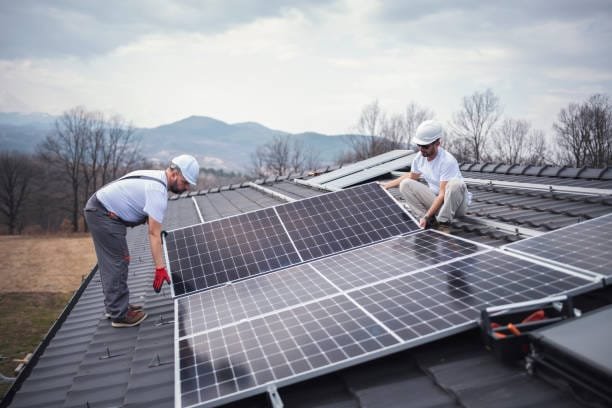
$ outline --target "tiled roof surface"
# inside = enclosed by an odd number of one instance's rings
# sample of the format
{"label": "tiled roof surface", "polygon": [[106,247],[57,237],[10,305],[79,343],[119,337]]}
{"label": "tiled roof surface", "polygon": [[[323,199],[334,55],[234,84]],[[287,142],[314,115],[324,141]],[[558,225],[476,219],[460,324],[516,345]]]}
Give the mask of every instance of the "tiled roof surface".
{"label": "tiled roof surface", "polygon": [[[11,407],[166,407],[174,405],[174,306],[168,288],[156,295],[151,288],[153,264],[149,253],[146,228],[141,226],[129,230],[128,237],[132,259],[129,280],[132,303],[143,303],[149,316],[140,326],[121,330],[113,329],[103,315],[103,296],[98,276],[94,273],[75,305],[57,326],[55,335],[32,363],[30,375],[20,378],[18,391],[12,396]],[[286,407],[396,407],[404,406],[441,407],[462,405],[474,407],[557,406],[569,407],[578,406],[576,400],[536,378],[528,376],[521,367],[501,364],[482,346],[476,329],[465,333],[298,384],[285,387],[279,390]],[[530,189],[473,184],[468,185],[474,196],[469,215],[477,220],[488,220],[545,231],[612,212],[612,170],[576,169],[544,167],[463,164],[463,175],[469,179],[491,179],[522,183],[566,185],[610,190],[607,196],[587,196],[575,193],[555,193]],[[244,183],[174,197],[170,200],[164,228],[168,230],[199,223],[200,217],[194,203],[200,208],[202,217],[207,221],[283,203],[282,199]],[[519,238],[508,232],[470,220],[453,223],[453,234],[496,245]],[[257,181],[258,185],[292,199],[306,198],[323,192],[282,178]],[[232,404],[237,407],[268,406],[265,396],[257,396]],[[609,302],[610,294],[606,292],[602,299]]]}

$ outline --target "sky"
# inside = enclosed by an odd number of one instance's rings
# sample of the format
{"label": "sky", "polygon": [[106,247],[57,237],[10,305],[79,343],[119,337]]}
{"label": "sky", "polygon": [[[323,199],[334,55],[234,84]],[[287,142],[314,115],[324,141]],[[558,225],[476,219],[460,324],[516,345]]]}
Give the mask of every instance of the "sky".
{"label": "sky", "polygon": [[574,102],[582,102],[597,92],[612,96],[612,0],[517,0],[513,1],[367,0],[120,0],[96,1],[66,0],[0,0],[0,112],[40,112],[56,115],[79,105],[91,110],[120,115],[138,127],[154,127],[195,115],[208,116],[230,123],[251,121],[292,133],[311,131],[329,134],[353,132],[364,107],[376,101],[386,114],[402,114],[411,102],[435,111],[436,118],[446,123],[460,110],[463,98],[490,88],[499,98],[506,118],[527,119],[537,128],[549,133],[559,111]]}

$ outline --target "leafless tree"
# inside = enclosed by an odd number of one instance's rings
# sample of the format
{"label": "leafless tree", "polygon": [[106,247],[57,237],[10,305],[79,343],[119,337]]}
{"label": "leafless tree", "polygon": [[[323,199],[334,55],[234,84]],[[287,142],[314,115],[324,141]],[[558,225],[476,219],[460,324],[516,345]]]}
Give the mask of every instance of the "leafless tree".
{"label": "leafless tree", "polygon": [[22,217],[25,204],[31,193],[33,181],[36,171],[36,165],[30,156],[20,153],[14,152],[2,151],[0,154],[0,212],[5,220],[10,235],[21,232],[24,225],[24,221]]}
{"label": "leafless tree", "polygon": [[512,164],[544,164],[546,155],[546,147],[544,135],[542,131],[532,129],[531,123],[525,120],[518,119],[506,118],[493,133],[492,138],[492,143],[493,147],[492,160]]}
{"label": "leafless tree", "polygon": [[57,173],[70,187],[67,194],[70,205],[66,210],[69,214],[73,231],[78,231],[82,207],[91,194],[101,186],[134,168],[137,163],[143,161],[139,148],[139,142],[135,139],[133,128],[117,116],[107,120],[100,112],[89,112],[83,107],[76,107],[66,112],[56,120],[55,128],[38,147],[40,157],[49,167],[59,170]]}
{"label": "leafless tree", "polygon": [[101,175],[102,185],[119,177],[120,175],[132,170],[140,163],[144,161],[141,151],[140,140],[136,138],[134,127],[125,121],[121,116],[115,115],[106,122],[106,141],[102,151],[103,163]]}
{"label": "leafless tree", "polygon": [[251,156],[251,174],[257,178],[269,176],[289,175],[289,174],[312,169],[306,166],[312,166],[313,169],[320,166],[319,156],[317,152],[307,151],[304,147],[303,143],[294,139],[289,135],[277,135],[269,142],[259,146]]}
{"label": "leafless tree", "polygon": [[594,94],[583,104],[573,103],[559,112],[557,120],[553,125],[556,135],[558,149],[557,156],[560,163],[578,167],[587,166],[599,168],[612,164],[612,107],[608,95]]}
{"label": "leafless tree", "polygon": [[365,106],[362,110],[361,115],[355,128],[355,135],[346,136],[346,140],[349,150],[340,160],[343,162],[349,162],[361,160],[386,152],[388,149],[388,145],[385,141],[383,135],[383,130],[385,129],[386,117],[377,100]]}
{"label": "leafless tree", "polygon": [[435,113],[431,109],[421,106],[414,102],[410,102],[406,108],[404,120],[404,126],[405,138],[403,142],[404,144],[404,148],[409,149],[411,146],[412,139],[416,133],[416,130],[423,121],[435,118]]}
{"label": "leafless tree", "polygon": [[69,199],[71,204],[69,208],[71,219],[72,228],[74,232],[78,231],[79,222],[81,193],[83,189],[83,165],[85,158],[86,146],[91,130],[91,115],[82,107],[76,107],[66,112],[56,120],[54,132],[46,137],[39,147],[40,154],[44,161],[63,170],[61,174],[70,187]]}
{"label": "leafless tree", "polygon": [[470,96],[463,98],[462,109],[454,115],[451,128],[454,137],[464,139],[472,149],[474,161],[479,162],[486,153],[487,141],[502,113],[502,109],[500,105],[499,98],[494,94],[492,90],[488,89],[483,92],[476,92]]}

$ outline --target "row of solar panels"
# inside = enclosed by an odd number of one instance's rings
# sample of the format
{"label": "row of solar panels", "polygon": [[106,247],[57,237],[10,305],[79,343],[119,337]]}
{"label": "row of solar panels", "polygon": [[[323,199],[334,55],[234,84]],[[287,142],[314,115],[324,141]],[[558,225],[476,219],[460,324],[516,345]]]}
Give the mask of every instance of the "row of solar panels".
{"label": "row of solar panels", "polygon": [[[429,341],[464,329],[474,323],[482,307],[543,298],[551,295],[586,290],[595,286],[601,277],[595,274],[609,269],[598,250],[580,252],[585,235],[578,233],[574,235],[574,255],[567,256],[565,247],[561,255],[578,262],[574,272],[547,265],[434,232],[421,232],[380,242],[390,237],[415,230],[394,201],[376,185],[371,184],[308,200],[171,232],[168,251],[176,293],[192,288],[178,286],[193,270],[201,274],[194,286],[197,290],[256,275],[260,276],[180,298],[175,301],[177,352],[177,406],[214,405],[264,391],[269,384],[283,385]],[[558,245],[545,245],[532,241],[527,245],[511,244],[506,249],[520,251],[539,248],[539,257],[548,258]],[[611,217],[601,220],[599,229],[588,227],[604,237],[596,241],[610,243]],[[389,212],[400,216],[381,225],[371,224],[381,215]],[[312,253],[308,245],[325,248]],[[389,233],[394,221],[401,223]],[[595,272],[584,276],[579,270]],[[364,217],[355,222],[356,213]],[[400,224],[411,225],[406,231]]]}

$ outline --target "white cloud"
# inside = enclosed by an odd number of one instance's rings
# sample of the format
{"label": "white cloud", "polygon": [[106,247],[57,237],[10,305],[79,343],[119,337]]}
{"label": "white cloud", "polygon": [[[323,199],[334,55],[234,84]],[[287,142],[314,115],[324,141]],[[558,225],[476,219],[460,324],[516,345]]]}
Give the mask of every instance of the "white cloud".
{"label": "white cloud", "polygon": [[250,2],[207,2],[204,8],[197,2],[183,1],[144,9],[143,2],[114,8],[97,4],[93,10],[75,8],[74,3],[31,3],[8,14],[24,19],[30,28],[44,17],[64,25],[62,35],[82,27],[82,40],[55,48],[62,38],[49,38],[50,52],[44,53],[14,32],[10,40],[1,40],[24,49],[21,56],[0,60],[0,109],[41,111],[57,114],[76,105],[122,115],[139,126],[155,126],[193,115],[207,115],[229,122],[256,121],[273,128],[293,132],[312,130],[327,133],[346,133],[357,120],[362,107],[376,99],[390,112],[401,112],[411,100],[434,110],[440,119],[448,120],[459,106],[462,97],[491,87],[500,97],[508,115],[533,119],[536,125],[548,131],[559,109],[595,92],[611,92],[610,32],[598,25],[609,18],[598,2],[588,2],[577,12],[571,3],[562,3],[557,11],[539,2],[496,8],[485,2],[375,2],[360,0],[350,0],[334,3],[322,1],[311,6],[302,6],[300,1],[269,2],[260,10],[249,6]]}

